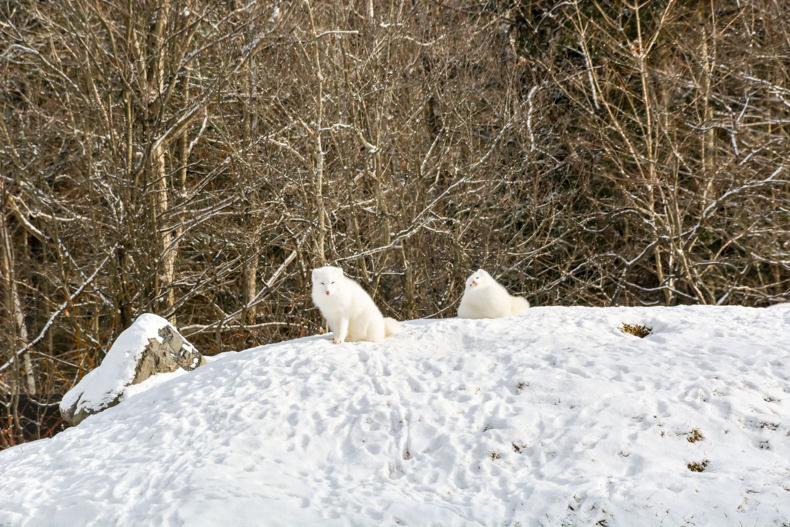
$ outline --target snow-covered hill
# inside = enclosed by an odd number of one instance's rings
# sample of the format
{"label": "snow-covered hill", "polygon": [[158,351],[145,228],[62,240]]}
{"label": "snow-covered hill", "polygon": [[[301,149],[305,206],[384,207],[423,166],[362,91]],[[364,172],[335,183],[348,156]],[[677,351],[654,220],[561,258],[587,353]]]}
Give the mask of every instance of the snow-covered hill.
{"label": "snow-covered hill", "polygon": [[[0,452],[0,526],[85,526],[464,525],[519,526],[601,525],[616,526],[786,525],[790,520],[790,308],[758,309],[727,307],[613,308],[534,308],[525,316],[489,321],[423,320],[406,323],[401,334],[382,343],[333,344],[322,335],[221,355],[193,372],[152,383],[150,388],[56,436]],[[621,323],[645,323],[653,332],[643,339],[618,331]]]}

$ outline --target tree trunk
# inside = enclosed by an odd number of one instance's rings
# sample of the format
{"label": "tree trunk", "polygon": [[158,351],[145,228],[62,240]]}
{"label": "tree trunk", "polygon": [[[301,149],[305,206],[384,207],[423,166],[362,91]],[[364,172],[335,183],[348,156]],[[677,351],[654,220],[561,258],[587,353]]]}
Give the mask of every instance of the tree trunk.
{"label": "tree trunk", "polygon": [[[155,236],[158,241],[158,251],[161,262],[157,276],[157,289],[154,297],[158,299],[159,311],[171,324],[176,325],[176,316],[174,312],[175,298],[175,292],[172,285],[175,279],[175,263],[177,252],[173,242],[173,233],[167,226],[162,224],[162,219],[169,209],[169,190],[165,158],[165,145],[163,141],[152,150],[153,192],[152,196]],[[170,2],[166,0],[160,3],[154,30],[152,51],[156,54],[156,59],[149,97],[162,98],[164,91],[164,79],[165,55],[164,36],[167,26],[167,18]],[[159,116],[148,116],[155,120]]]}
{"label": "tree trunk", "polygon": [[[12,316],[13,345],[12,354],[28,345],[28,331],[14,273],[14,253],[5,213],[0,214],[0,237],[2,237],[2,278],[5,285],[7,312]],[[36,391],[35,373],[29,349],[21,354],[22,364],[21,370],[17,369],[19,373],[21,384],[28,395],[34,395]]]}

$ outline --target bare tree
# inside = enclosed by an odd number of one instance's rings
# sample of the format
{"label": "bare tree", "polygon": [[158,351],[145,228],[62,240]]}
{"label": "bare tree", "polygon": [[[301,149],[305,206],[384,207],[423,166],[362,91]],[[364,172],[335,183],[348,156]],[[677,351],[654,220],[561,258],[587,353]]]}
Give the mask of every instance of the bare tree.
{"label": "bare tree", "polygon": [[61,425],[48,418],[62,393],[100,362],[116,335],[148,310],[170,318],[206,354],[320,332],[321,321],[309,298],[309,271],[315,265],[336,264],[363,283],[386,313],[399,318],[454,316],[467,274],[481,266],[534,304],[767,304],[786,299],[790,277],[790,186],[788,182],[788,18],[776,0],[702,3],[666,2],[462,1],[422,2],[353,0],[249,2],[80,0],[56,3],[0,3],[0,270],[2,274],[0,390],[5,392],[1,446],[52,433]]}

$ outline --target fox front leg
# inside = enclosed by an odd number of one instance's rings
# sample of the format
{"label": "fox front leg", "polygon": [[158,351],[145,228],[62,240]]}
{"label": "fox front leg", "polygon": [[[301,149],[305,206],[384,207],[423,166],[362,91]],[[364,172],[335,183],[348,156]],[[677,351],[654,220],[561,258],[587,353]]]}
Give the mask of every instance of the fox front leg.
{"label": "fox front leg", "polygon": [[340,344],[344,342],[346,338],[348,333],[349,321],[347,318],[340,318],[334,325],[334,338],[333,340],[335,344]]}

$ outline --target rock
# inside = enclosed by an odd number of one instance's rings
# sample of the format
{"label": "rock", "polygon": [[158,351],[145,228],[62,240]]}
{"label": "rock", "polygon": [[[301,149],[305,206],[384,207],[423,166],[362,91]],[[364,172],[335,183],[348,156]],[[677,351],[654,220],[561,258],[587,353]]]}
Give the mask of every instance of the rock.
{"label": "rock", "polygon": [[90,415],[95,414],[117,404],[123,400],[129,386],[136,385],[159,373],[173,372],[179,369],[190,371],[205,363],[205,358],[165,319],[153,314],[143,314],[136,319],[131,326],[121,333],[113,344],[99,367],[89,372],[70,390],[64,396],[60,404],[60,412],[64,419],[72,425],[76,425]]}

